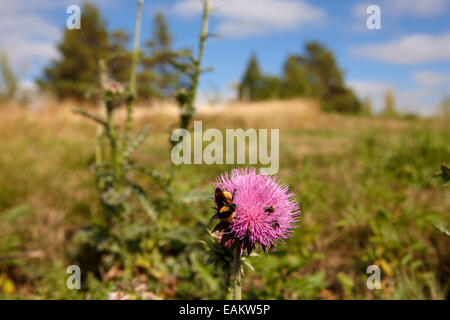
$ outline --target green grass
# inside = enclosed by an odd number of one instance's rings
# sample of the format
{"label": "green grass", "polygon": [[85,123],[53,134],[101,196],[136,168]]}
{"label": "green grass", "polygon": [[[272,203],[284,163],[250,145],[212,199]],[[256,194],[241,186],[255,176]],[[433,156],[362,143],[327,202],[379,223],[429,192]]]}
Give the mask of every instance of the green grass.
{"label": "green grass", "polygon": [[[449,239],[434,227],[439,224],[448,225],[450,217],[450,198],[441,181],[434,176],[442,163],[450,161],[450,130],[437,120],[399,120],[391,125],[356,117],[349,117],[344,119],[351,124],[341,128],[337,124],[324,125],[325,121],[313,128],[280,129],[280,178],[296,192],[302,208],[302,215],[294,236],[275,252],[250,259],[256,271],[245,270],[242,297],[256,299],[355,299],[443,299],[449,293]],[[129,261],[116,267],[124,273],[118,278],[105,277],[106,269],[86,275],[83,291],[69,291],[65,286],[65,268],[73,262],[73,233],[100,217],[94,179],[87,166],[92,157],[95,128],[88,123],[72,122],[70,117],[41,120],[38,115],[20,115],[1,120],[8,125],[0,133],[0,214],[4,217],[0,221],[0,255],[22,253],[36,250],[44,252],[42,258],[19,258],[0,261],[0,298],[106,298],[111,291],[127,291],[133,298],[141,296],[132,279],[137,279],[146,285],[147,291],[167,299],[188,298],[202,299],[222,298],[220,275],[207,265],[198,240],[206,239],[206,226],[212,213],[210,201],[186,203],[171,209],[163,219],[174,230],[156,238],[146,237],[137,244],[144,251],[129,255]],[[177,167],[175,189],[177,195],[200,192],[212,192],[212,183],[217,176],[233,166],[186,165]],[[156,127],[137,157],[143,163],[164,173],[170,169],[170,152],[167,134]],[[376,263],[382,266],[382,290],[369,290],[366,286],[366,267]],[[157,199],[161,192],[155,185],[146,184],[152,198]],[[133,221],[131,233],[139,233],[139,221]],[[6,278],[14,282],[14,291],[5,285]],[[221,126],[220,121],[207,126]],[[130,272],[127,263],[133,265]]]}

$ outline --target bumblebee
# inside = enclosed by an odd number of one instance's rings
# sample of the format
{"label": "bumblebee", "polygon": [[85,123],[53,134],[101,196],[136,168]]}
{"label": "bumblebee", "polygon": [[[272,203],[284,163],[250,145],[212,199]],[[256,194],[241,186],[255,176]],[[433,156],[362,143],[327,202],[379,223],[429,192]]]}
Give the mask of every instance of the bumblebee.
{"label": "bumblebee", "polygon": [[236,192],[236,190],[233,191],[233,194],[227,191],[223,191],[219,188],[216,188],[215,191],[215,198],[214,198],[216,206],[214,209],[216,210],[216,215],[220,220],[228,223],[232,222],[235,216],[235,212],[236,206],[233,202]]}
{"label": "bumblebee", "polygon": [[271,205],[272,206],[267,206],[263,208],[265,212],[269,215],[275,211],[274,207]]}

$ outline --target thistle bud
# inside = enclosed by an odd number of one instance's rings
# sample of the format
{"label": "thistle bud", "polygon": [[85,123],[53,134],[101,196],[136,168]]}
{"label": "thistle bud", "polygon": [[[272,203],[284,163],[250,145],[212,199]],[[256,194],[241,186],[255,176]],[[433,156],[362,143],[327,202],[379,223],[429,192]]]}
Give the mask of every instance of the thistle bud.
{"label": "thistle bud", "polygon": [[176,95],[176,99],[180,107],[184,106],[189,100],[189,96],[187,91],[185,88],[181,88],[177,93]]}

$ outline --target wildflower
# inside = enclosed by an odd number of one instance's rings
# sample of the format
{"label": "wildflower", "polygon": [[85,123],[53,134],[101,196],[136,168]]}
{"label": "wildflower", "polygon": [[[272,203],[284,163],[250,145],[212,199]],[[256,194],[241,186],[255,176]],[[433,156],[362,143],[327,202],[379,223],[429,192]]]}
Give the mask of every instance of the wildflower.
{"label": "wildflower", "polygon": [[119,94],[119,95],[123,93],[124,89],[122,85],[120,83],[116,82],[110,82],[107,86],[106,91],[110,92],[112,94]]}
{"label": "wildflower", "polygon": [[213,230],[221,232],[221,244],[230,244],[234,247],[240,247],[241,256],[245,249],[250,254],[253,249],[258,245],[267,252],[269,248],[273,249],[275,244],[290,236],[300,213],[299,205],[295,199],[295,194],[291,191],[287,185],[280,184],[278,177],[265,175],[257,174],[255,168],[233,169],[230,176],[226,173],[219,177],[216,182],[216,188],[236,194],[232,201],[235,205],[235,217],[232,222],[220,221]]}
{"label": "wildflower", "polygon": [[122,103],[124,91],[125,91],[123,86],[120,83],[112,81],[108,83],[104,89],[104,99],[106,103],[108,109],[111,110],[117,108]]}

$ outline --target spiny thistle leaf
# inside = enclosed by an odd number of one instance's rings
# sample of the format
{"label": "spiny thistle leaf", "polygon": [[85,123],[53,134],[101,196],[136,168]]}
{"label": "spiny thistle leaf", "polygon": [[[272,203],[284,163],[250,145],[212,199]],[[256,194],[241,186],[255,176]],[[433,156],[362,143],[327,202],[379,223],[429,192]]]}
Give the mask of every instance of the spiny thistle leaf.
{"label": "spiny thistle leaf", "polygon": [[136,184],[128,180],[125,180],[132,189],[133,193],[134,193],[141,204],[143,208],[152,220],[156,220],[157,218],[157,213],[153,205],[149,199],[148,198],[146,193],[143,189],[143,188]]}
{"label": "spiny thistle leaf", "polygon": [[142,206],[146,212],[150,217],[152,220],[156,220],[157,218],[157,214],[154,208],[152,203],[149,201],[145,195],[141,193],[137,193],[137,195],[136,195]]}
{"label": "spiny thistle leaf", "polygon": [[97,116],[93,115],[82,109],[75,109],[72,111],[76,114],[79,114],[102,125],[106,127],[107,126],[107,122],[101,118]]}
{"label": "spiny thistle leaf", "polygon": [[149,127],[147,124],[138,134],[136,137],[129,142],[126,149],[123,154],[123,158],[128,159],[135,150],[140,147],[140,145],[144,142],[147,137],[149,133]]}
{"label": "spiny thistle leaf", "polygon": [[119,205],[123,203],[127,200],[131,193],[131,188],[125,188],[121,190],[117,190],[114,188],[109,188],[108,190],[102,193],[101,197],[104,202],[105,203],[112,206],[115,206]]}
{"label": "spiny thistle leaf", "polygon": [[170,178],[163,176],[156,170],[145,167],[140,166],[136,164],[132,164],[131,167],[145,174],[156,182],[165,187],[169,185],[171,182]]}

